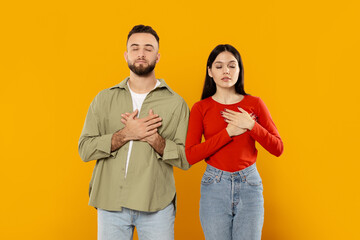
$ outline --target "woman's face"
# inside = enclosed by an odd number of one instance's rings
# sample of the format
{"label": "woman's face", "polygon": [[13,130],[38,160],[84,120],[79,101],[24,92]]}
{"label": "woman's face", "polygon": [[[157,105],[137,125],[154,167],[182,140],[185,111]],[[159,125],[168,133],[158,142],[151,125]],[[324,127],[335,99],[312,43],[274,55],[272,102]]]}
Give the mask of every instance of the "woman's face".
{"label": "woman's face", "polygon": [[235,83],[237,82],[240,71],[238,62],[231,52],[227,52],[229,51],[224,51],[217,56],[212,65],[211,68],[208,69],[208,73],[210,77],[212,77],[215,82],[217,88],[233,88],[235,87]]}

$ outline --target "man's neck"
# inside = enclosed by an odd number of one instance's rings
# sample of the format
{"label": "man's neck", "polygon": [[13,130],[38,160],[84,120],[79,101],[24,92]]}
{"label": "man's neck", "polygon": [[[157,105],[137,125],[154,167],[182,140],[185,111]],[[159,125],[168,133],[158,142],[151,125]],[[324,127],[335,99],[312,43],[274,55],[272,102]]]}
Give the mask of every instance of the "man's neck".
{"label": "man's neck", "polygon": [[146,93],[152,90],[155,86],[157,81],[154,71],[153,72],[146,76],[140,76],[130,71],[130,78],[128,82],[130,87],[133,92],[138,93]]}

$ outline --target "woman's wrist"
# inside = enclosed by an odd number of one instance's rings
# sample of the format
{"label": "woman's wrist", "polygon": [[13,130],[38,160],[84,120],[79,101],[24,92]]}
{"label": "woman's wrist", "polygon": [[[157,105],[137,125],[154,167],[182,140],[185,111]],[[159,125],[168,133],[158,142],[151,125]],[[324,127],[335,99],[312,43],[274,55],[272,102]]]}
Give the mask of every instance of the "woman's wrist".
{"label": "woman's wrist", "polygon": [[229,128],[229,124],[226,128],[227,134],[228,132],[229,137],[232,137],[232,135]]}
{"label": "woman's wrist", "polygon": [[252,121],[248,128],[247,128],[250,132],[252,130],[255,124],[255,122],[253,119]]}

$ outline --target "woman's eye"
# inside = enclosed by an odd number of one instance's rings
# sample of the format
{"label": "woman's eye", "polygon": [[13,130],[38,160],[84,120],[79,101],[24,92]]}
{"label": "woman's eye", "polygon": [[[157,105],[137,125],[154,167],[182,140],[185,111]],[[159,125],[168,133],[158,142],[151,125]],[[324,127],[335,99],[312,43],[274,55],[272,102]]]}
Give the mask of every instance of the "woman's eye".
{"label": "woman's eye", "polygon": [[223,68],[221,67],[223,66],[217,66],[214,68],[219,69]]}
{"label": "woman's eye", "polygon": [[236,68],[236,66],[234,65],[232,65],[228,67],[232,68]]}
{"label": "woman's eye", "polygon": [[145,49],[146,51],[151,52],[153,50],[149,49]]}

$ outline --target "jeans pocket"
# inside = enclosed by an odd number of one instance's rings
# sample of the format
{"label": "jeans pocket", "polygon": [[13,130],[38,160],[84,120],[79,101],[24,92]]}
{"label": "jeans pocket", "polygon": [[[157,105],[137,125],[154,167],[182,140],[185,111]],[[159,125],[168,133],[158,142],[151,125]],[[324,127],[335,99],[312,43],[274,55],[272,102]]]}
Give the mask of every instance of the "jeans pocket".
{"label": "jeans pocket", "polygon": [[213,173],[211,173],[207,171],[205,171],[205,173],[203,175],[201,182],[201,184],[206,185],[208,185],[213,183],[215,178],[215,174]]}
{"label": "jeans pocket", "polygon": [[260,176],[260,175],[256,169],[252,171],[246,176],[246,181],[249,185],[254,186],[258,186],[262,185],[262,180]]}

